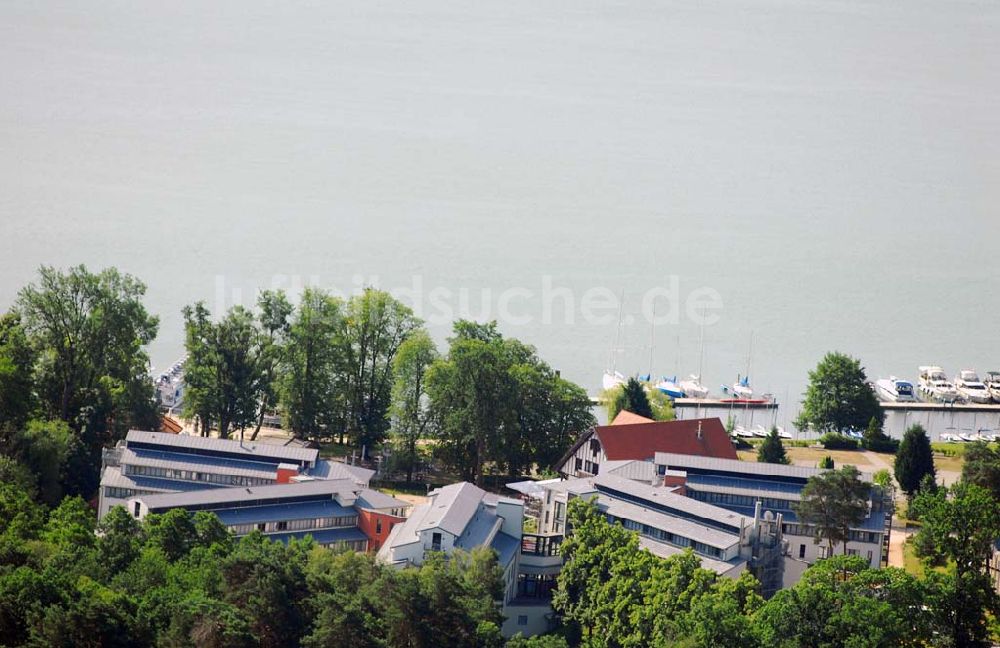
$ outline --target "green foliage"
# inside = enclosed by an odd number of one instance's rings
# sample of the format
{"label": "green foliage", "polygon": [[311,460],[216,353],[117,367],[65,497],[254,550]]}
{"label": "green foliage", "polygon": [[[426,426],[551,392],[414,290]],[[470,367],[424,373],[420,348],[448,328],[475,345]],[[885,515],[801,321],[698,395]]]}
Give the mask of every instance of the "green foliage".
{"label": "green foliage", "polygon": [[852,430],[865,430],[873,417],[880,423],[882,419],[882,413],[874,393],[870,387],[860,361],[842,353],[833,352],[827,354],[809,374],[810,381],[796,426],[801,430],[812,429],[822,433],[831,432],[843,433]]}
{"label": "green foliage", "polygon": [[427,332],[419,329],[400,345],[393,363],[393,380],[391,413],[393,421],[393,442],[395,465],[406,472],[406,482],[412,482],[414,468],[419,460],[418,441],[434,432],[432,426],[433,420],[430,410],[425,378],[427,370],[439,357],[434,344]]}
{"label": "green foliage", "polygon": [[706,646],[729,645],[754,646],[758,643],[749,617],[763,602],[755,592],[756,582],[748,573],[737,580],[719,578],[715,573],[701,568],[699,559],[689,552],[664,560],[638,548],[638,535],[617,524],[611,525],[594,504],[575,499],[570,502],[568,514],[573,533],[564,542],[561,549],[565,562],[552,605],[562,616],[571,643],[583,646],[652,646],[683,645]]}
{"label": "green foliage", "polygon": [[266,380],[273,374],[273,350],[270,341],[252,312],[241,306],[232,307],[218,323],[212,322],[208,311],[202,302],[183,308],[185,323],[187,359],[185,366],[185,412],[200,419],[202,435],[206,435],[211,428],[217,429],[221,438],[228,438],[232,431],[242,431],[258,421],[262,399],[273,390]]}
{"label": "green foliage", "polygon": [[989,490],[972,483],[960,482],[950,489],[918,492],[912,508],[918,509],[922,525],[914,541],[916,552],[929,565],[948,566],[947,574],[941,578],[942,595],[939,609],[947,633],[955,646],[990,646],[986,614],[1000,615],[1000,598],[992,587],[988,564],[993,550],[993,544],[1000,535],[1000,506]]}
{"label": "green foliage", "polygon": [[863,436],[862,444],[865,449],[875,452],[895,453],[899,444],[896,440],[885,434],[882,428],[882,421],[880,417],[873,417],[869,422]]}
{"label": "green foliage", "polygon": [[472,648],[504,645],[499,630],[502,620],[496,601],[502,597],[501,571],[491,549],[433,557],[423,567],[399,570],[379,564],[369,555],[321,549],[311,542],[272,543],[257,532],[235,541],[215,516],[201,511],[192,516],[179,509],[138,522],[121,507],[112,509],[96,528],[93,513],[80,498],[67,498],[48,513],[12,484],[0,484],[0,643],[6,646],[140,646],[241,648],[245,646],[371,646],[381,648],[452,646]]}
{"label": "green foliage", "polygon": [[18,313],[12,312],[0,316],[0,428],[6,425],[17,427],[26,423],[34,404],[32,373],[36,362],[36,351],[32,348]]}
{"label": "green foliage", "polygon": [[281,383],[280,398],[286,425],[297,437],[314,438],[345,429],[345,395],[338,385],[344,381],[338,379],[344,362],[338,341],[343,327],[343,302],[318,289],[306,287],[292,319],[288,336],[284,378]]}
{"label": "green foliage", "polygon": [[[70,494],[91,495],[97,485],[101,448],[122,437],[129,428],[155,429],[158,424],[152,382],[148,374],[148,358],[143,348],[155,338],[159,320],[148,314],[141,301],[146,287],[139,280],[110,268],[94,274],[81,265],[64,272],[42,266],[38,282],[21,289],[15,306],[22,329],[8,317],[0,327],[0,387],[12,389],[0,398],[9,398],[18,423],[23,424],[29,406],[39,419],[59,419],[69,425],[79,442],[70,454],[62,488]],[[25,363],[33,361],[31,397],[25,393]]]}
{"label": "green foliage", "polygon": [[32,476],[32,491],[36,491],[40,494],[42,502],[48,505],[55,505],[62,499],[63,485],[72,481],[72,476],[67,474],[69,459],[83,452],[78,438],[66,423],[60,420],[48,421],[31,420],[25,428],[13,429],[10,425],[0,433],[0,439],[11,457],[26,468]]}
{"label": "green foliage", "polygon": [[852,465],[846,465],[837,470],[830,470],[810,478],[802,492],[800,502],[793,508],[802,523],[812,525],[814,532],[814,539],[817,544],[824,540],[828,543],[828,556],[833,555],[834,546],[841,543],[846,556],[851,528],[859,525],[867,514],[867,503],[871,485],[861,480],[859,471]]}
{"label": "green foliage", "polygon": [[430,412],[439,431],[438,455],[468,481],[481,481],[485,464],[491,464],[511,475],[520,474],[534,464],[548,466],[555,462],[572,443],[577,434],[594,424],[589,399],[583,389],[565,380],[536,355],[535,349],[516,340],[502,338],[494,323],[484,324],[460,321],[455,324],[448,354],[434,362],[426,372],[426,387],[430,402]]}
{"label": "green foliage", "polygon": [[887,469],[880,469],[873,474],[873,483],[885,490],[891,488],[893,485],[893,474]]}
{"label": "green foliage", "polygon": [[422,322],[413,313],[411,309],[384,291],[366,287],[363,293],[350,299],[346,306],[341,344],[346,362],[343,387],[346,398],[348,431],[356,445],[370,448],[385,439],[389,428],[389,410],[394,379],[393,362],[400,347],[410,335],[421,329]]}
{"label": "green foliage", "polygon": [[643,417],[652,419],[653,414],[645,386],[634,378],[629,378],[622,389],[623,400],[621,409],[628,411]]}
{"label": "green foliage", "polygon": [[928,588],[915,578],[896,568],[871,569],[865,560],[856,556],[834,556],[809,568],[799,582],[791,588],[780,591],[759,610],[754,620],[761,633],[763,646],[809,646],[833,648],[842,646],[884,648],[927,646],[935,635],[933,617],[923,608],[928,598]]}
{"label": "green foliage", "polygon": [[673,400],[668,396],[657,389],[653,389],[646,392],[652,414],[651,419],[658,421],[671,421],[675,419],[675,415],[673,407]]}
{"label": "green foliage", "polygon": [[1000,503],[1000,448],[994,449],[982,442],[977,442],[968,445],[965,452],[962,470],[962,481],[976,485],[989,491],[996,500]]}
{"label": "green foliage", "polygon": [[780,438],[776,427],[773,427],[768,435],[758,447],[757,457],[758,462],[781,464],[789,464],[790,462]]}
{"label": "green foliage", "polygon": [[920,424],[914,424],[906,430],[897,452],[894,462],[894,475],[902,490],[911,497],[917,492],[923,479],[928,475],[933,479],[935,475],[933,456],[928,436]]}
{"label": "green foliage", "polygon": [[819,440],[820,444],[826,449],[831,450],[854,450],[858,449],[858,442],[856,439],[836,433],[825,433]]}
{"label": "green foliage", "polygon": [[822,469],[832,469],[835,467],[833,458],[829,455],[827,455],[822,458],[818,464],[818,467]]}

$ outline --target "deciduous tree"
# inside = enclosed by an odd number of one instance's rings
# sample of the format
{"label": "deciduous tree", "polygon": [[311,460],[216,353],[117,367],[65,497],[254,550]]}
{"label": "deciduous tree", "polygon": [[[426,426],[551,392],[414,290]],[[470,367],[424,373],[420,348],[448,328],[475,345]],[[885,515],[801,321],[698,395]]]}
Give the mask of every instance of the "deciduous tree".
{"label": "deciduous tree", "polygon": [[816,543],[826,540],[828,549],[827,556],[832,556],[836,545],[841,543],[846,556],[851,529],[861,524],[867,513],[867,503],[871,485],[861,480],[859,471],[852,465],[846,465],[838,470],[831,470],[810,478],[801,494],[801,500],[794,509],[802,523],[812,525]]}
{"label": "deciduous tree", "polygon": [[865,372],[858,360],[842,353],[833,352],[827,354],[809,375],[810,380],[800,414],[795,425],[802,430],[810,428],[821,433],[830,432],[844,433],[851,430],[858,431],[865,429],[873,417],[882,422],[882,413],[874,393],[869,386]]}

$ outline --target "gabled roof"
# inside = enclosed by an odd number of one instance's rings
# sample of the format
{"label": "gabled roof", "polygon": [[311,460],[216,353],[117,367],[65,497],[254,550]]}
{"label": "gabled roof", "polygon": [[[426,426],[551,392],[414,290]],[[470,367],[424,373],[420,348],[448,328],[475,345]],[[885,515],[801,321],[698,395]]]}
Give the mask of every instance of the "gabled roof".
{"label": "gabled roof", "polygon": [[651,423],[655,422],[654,420],[631,412],[626,410],[621,410],[610,424],[611,426],[644,423]]}
{"label": "gabled roof", "polygon": [[719,418],[706,418],[663,422],[638,423],[623,425],[599,426],[594,431],[600,441],[607,460],[651,460],[657,452],[665,452],[735,460],[739,457]]}

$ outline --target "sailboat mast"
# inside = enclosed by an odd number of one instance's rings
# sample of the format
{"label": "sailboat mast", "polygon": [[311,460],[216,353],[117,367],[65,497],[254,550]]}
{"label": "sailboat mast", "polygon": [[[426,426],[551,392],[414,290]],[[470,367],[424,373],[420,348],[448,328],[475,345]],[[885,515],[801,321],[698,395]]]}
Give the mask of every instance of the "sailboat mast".
{"label": "sailboat mast", "polygon": [[622,319],[624,303],[624,288],[620,294],[619,305],[619,314],[613,346],[610,352],[608,366],[612,374],[614,374],[616,370],[616,362],[618,349],[620,344],[620,340],[622,325]]}
{"label": "sailboat mast", "polygon": [[648,376],[652,382],[652,372],[654,349],[654,345],[655,323],[656,319],[655,315],[656,309],[655,299],[652,306],[652,318],[650,324],[650,340],[649,363]]}

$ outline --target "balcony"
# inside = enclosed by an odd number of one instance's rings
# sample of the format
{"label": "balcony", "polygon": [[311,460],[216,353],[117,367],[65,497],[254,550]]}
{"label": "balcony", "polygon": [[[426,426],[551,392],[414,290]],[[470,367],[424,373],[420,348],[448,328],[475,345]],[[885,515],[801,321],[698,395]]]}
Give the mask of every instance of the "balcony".
{"label": "balcony", "polygon": [[520,564],[522,568],[533,568],[543,571],[558,570],[562,564],[562,560],[559,550],[563,538],[561,534],[553,535],[523,534],[521,542],[521,557]]}

